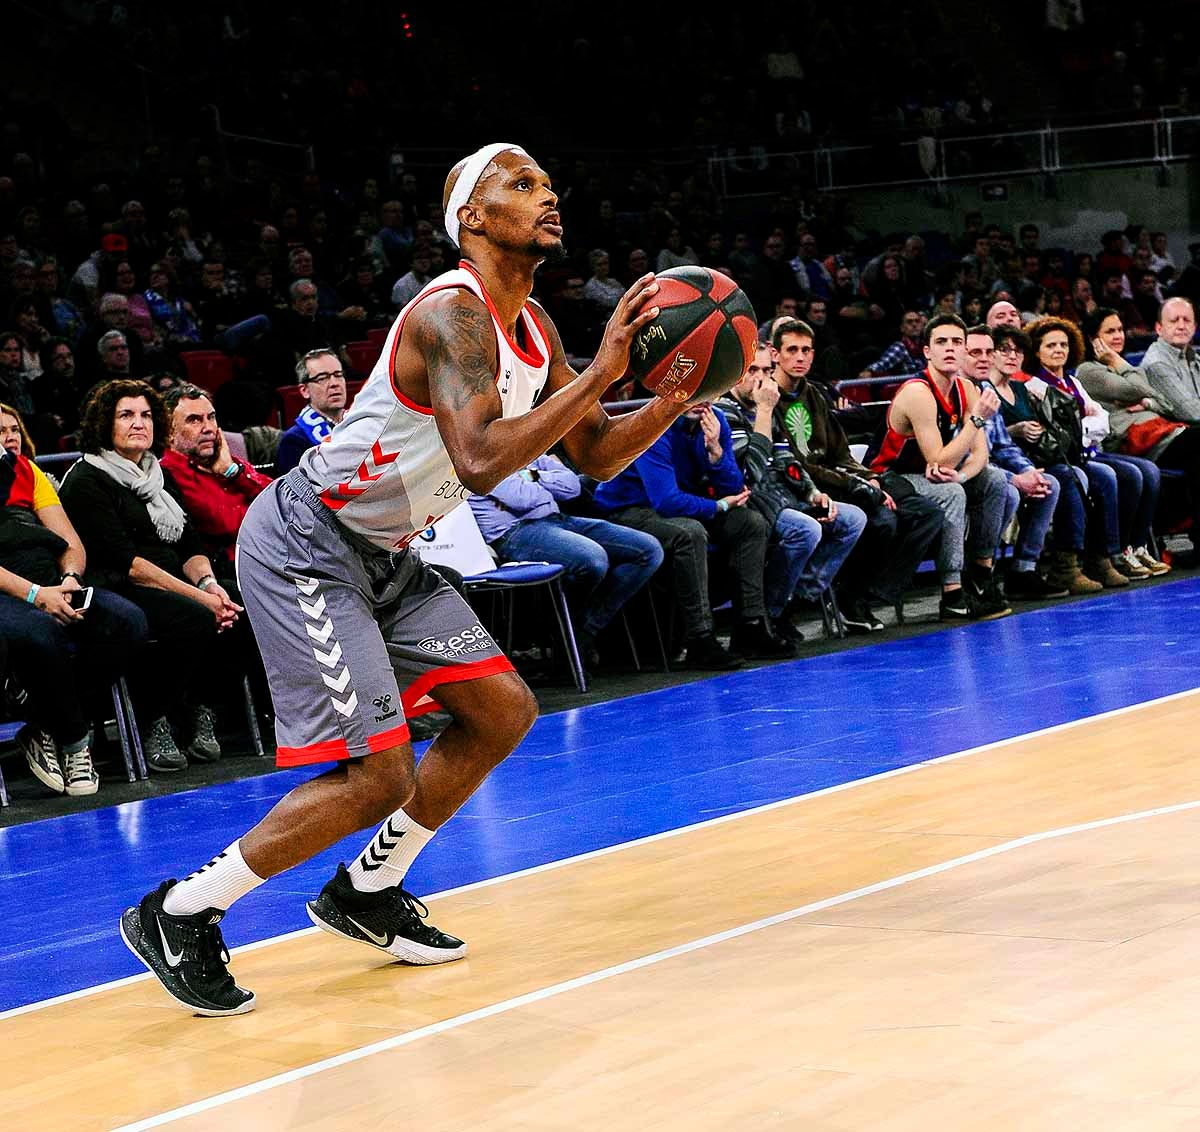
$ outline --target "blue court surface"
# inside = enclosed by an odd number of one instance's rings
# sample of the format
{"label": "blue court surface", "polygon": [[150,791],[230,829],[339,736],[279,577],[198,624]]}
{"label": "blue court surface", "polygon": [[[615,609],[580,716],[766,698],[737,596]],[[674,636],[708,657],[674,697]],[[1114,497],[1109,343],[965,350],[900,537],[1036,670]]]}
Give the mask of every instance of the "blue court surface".
{"label": "blue court surface", "polygon": [[[423,853],[407,881],[417,894],[440,891],[550,862],[1200,686],[1200,578],[1046,607],[1006,619],[747,671],[542,717],[522,745]],[[291,787],[314,773],[307,767],[0,830],[0,1011],[143,971],[117,936],[117,915],[166,876],[183,876],[233,841]],[[262,887],[238,903],[222,926],[231,947],[311,926],[303,908],[341,860],[349,860],[369,836],[363,832]]]}

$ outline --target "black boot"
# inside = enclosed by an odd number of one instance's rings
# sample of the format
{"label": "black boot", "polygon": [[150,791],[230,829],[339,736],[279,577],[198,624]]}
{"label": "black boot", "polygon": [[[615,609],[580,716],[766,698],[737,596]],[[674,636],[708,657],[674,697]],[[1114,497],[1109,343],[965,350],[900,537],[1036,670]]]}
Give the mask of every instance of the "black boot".
{"label": "black boot", "polygon": [[735,654],[748,659],[779,659],[795,657],[795,646],[775,636],[764,617],[740,622],[732,634],[730,650]]}
{"label": "black boot", "polygon": [[742,662],[723,647],[711,631],[689,639],[683,664],[685,668],[697,669],[709,671],[730,671],[741,667]]}

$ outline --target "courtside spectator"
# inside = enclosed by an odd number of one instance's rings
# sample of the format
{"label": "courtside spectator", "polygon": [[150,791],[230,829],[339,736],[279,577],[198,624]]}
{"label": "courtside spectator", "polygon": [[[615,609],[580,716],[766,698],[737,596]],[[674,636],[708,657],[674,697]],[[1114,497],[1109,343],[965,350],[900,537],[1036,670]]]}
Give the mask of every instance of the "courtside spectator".
{"label": "courtside spectator", "polygon": [[301,394],[308,403],[280,439],[276,457],[277,471],[282,474],[296,467],[305,451],[329,438],[334,428],[344,417],[348,407],[348,390],[341,360],[337,353],[328,348],[318,347],[304,355],[296,365],[295,372]]}

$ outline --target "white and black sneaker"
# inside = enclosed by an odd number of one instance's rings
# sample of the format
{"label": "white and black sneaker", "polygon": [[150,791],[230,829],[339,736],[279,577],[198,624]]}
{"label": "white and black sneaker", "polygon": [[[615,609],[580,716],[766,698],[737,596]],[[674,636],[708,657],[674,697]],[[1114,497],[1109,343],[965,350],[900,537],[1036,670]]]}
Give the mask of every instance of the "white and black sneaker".
{"label": "white and black sneaker", "polygon": [[62,761],[64,766],[65,792],[68,796],[88,796],[96,793],[99,785],[99,779],[91,759],[89,746],[84,746],[75,752],[63,752]]}
{"label": "white and black sneaker", "polygon": [[247,1013],[255,1007],[255,994],[238,986],[227,969],[230,958],[218,925],[225,912],[212,908],[187,916],[168,915],[163,910],[163,900],[176,880],[166,880],[154,891],[146,895],[137,906],[126,909],[120,920],[120,933],[124,942],[178,1003],[195,1014],[212,1017]]}
{"label": "white and black sneaker", "polygon": [[20,747],[33,774],[43,785],[58,794],[64,793],[66,783],[60,762],[57,744],[49,733],[31,724],[27,724],[16,734],[16,741]]}
{"label": "white and black sneaker", "polygon": [[869,604],[864,599],[855,599],[847,603],[846,608],[842,611],[844,624],[848,633],[854,635],[862,635],[883,631],[884,625],[873,613]]}
{"label": "white and black sneaker", "polygon": [[376,892],[360,892],[354,888],[345,866],[341,863],[334,877],[325,886],[317,899],[307,903],[308,916],[317,926],[334,935],[372,946],[403,962],[415,965],[434,965],[460,959],[467,954],[467,943],[424,922],[430,913],[421,901],[398,885]]}

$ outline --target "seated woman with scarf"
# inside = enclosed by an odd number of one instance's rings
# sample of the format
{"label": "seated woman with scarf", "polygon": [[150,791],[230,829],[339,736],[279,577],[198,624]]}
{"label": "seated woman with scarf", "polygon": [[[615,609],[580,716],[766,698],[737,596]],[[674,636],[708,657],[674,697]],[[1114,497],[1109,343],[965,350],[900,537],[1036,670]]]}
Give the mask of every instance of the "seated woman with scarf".
{"label": "seated woman with scarf", "polygon": [[[66,474],[61,498],[88,552],[91,574],[142,609],[161,652],[153,664],[143,664],[131,675],[134,697],[143,719],[152,721],[142,737],[148,765],[158,772],[185,769],[189,756],[203,762],[220,758],[213,711],[198,698],[213,691],[218,669],[217,635],[237,625],[242,608],[216,579],[212,567],[165,478],[157,457],[165,445],[168,427],[162,399],[144,382],[118,378],[99,387],[87,402],[79,436],[83,456]],[[183,706],[190,697],[189,741],[184,754],[177,746],[167,717]]]}
{"label": "seated woman with scarf", "polygon": [[1064,319],[1044,315],[1024,328],[1032,343],[1025,369],[1035,376],[1026,385],[1031,396],[1040,397],[1048,387],[1073,400],[1082,432],[1081,464],[1088,481],[1088,495],[1102,520],[1090,529],[1092,551],[1083,572],[1110,589],[1126,585],[1130,579],[1148,578],[1151,572],[1137,560],[1131,548],[1148,544],[1161,483],[1159,471],[1151,461],[1101,450],[1101,446],[1110,429],[1108,414],[1073,377],[1075,368],[1084,359],[1084,341],[1076,324]]}
{"label": "seated woman with scarf", "polygon": [[33,461],[35,451],[19,412],[0,403],[0,638],[7,642],[9,668],[27,695],[23,711],[28,721],[16,737],[34,776],[53,792],[75,796],[95,794],[100,783],[90,756],[87,698],[123,673],[147,635],[146,618],[136,606],[109,591],[94,587],[87,609],[76,608],[71,597],[85,587],[86,552],[50,481]]}

